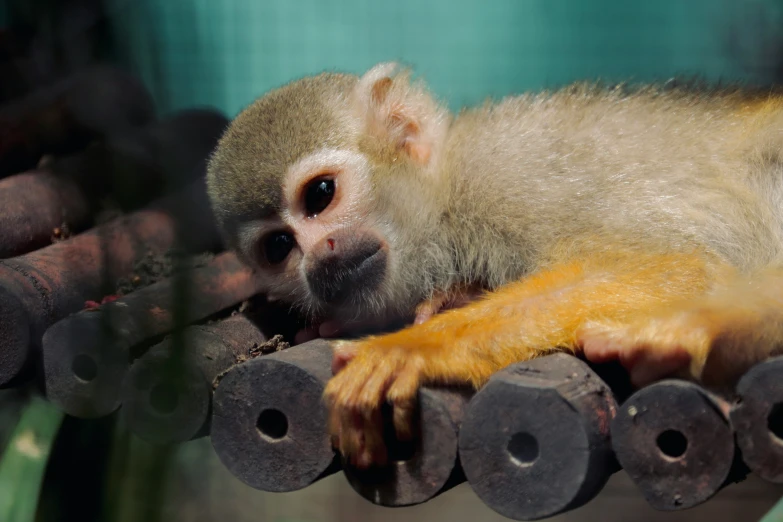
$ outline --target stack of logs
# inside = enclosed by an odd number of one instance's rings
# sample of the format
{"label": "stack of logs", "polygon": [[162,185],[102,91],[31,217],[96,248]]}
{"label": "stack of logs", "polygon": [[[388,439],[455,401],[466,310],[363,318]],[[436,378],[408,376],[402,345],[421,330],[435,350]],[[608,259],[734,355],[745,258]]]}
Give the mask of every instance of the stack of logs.
{"label": "stack of logs", "polygon": [[[228,121],[216,111],[194,108],[158,120],[145,87],[126,74],[108,67],[91,70],[0,110],[0,202],[0,385],[7,387],[38,381],[49,399],[70,415],[89,419],[117,412],[130,429],[149,442],[171,444],[208,436],[225,467],[244,482],[263,491],[294,491],[342,470],[357,493],[380,506],[403,506],[422,503],[465,481],[490,508],[517,521],[540,519],[580,507],[596,496],[612,474],[623,468],[654,508],[680,510],[703,503],[728,484],[743,479],[749,470],[772,482],[783,482],[783,386],[776,383],[783,373],[783,359],[773,359],[749,370],[731,395],[719,396],[693,383],[666,380],[632,393],[574,356],[555,354],[500,370],[477,394],[465,389],[423,388],[419,396],[418,432],[412,445],[390,441],[394,462],[385,468],[362,472],[343,465],[327,434],[322,391],[330,375],[331,349],[323,339],[289,347],[278,336],[285,321],[263,306],[237,311],[238,306],[262,292],[257,279],[232,253],[223,252],[204,190],[204,163]],[[114,296],[119,279],[141,282],[137,267],[144,258],[172,252],[215,255],[196,265],[183,264],[165,277]],[[107,196],[120,208],[113,219],[99,219]]]}

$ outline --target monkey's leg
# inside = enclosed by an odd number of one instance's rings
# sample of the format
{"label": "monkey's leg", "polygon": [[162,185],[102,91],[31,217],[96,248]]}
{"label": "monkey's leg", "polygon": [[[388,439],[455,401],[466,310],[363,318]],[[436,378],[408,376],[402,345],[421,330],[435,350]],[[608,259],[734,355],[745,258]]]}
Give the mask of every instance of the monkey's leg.
{"label": "monkey's leg", "polygon": [[348,363],[327,385],[325,395],[331,409],[330,428],[342,453],[360,467],[385,460],[385,448],[382,441],[379,408],[387,400],[393,404],[395,426],[400,436],[405,436],[418,388],[422,384],[470,384],[478,388],[496,371],[516,361],[526,360],[559,348],[573,351],[577,349],[576,331],[589,320],[608,319],[623,321],[633,314],[705,292],[717,275],[707,260],[699,255],[629,255],[604,253],[561,264],[505,287],[463,307],[442,313],[425,322],[394,333],[340,344],[335,352],[350,354]]}
{"label": "monkey's leg", "polygon": [[676,372],[683,377],[697,380],[708,386],[730,386],[751,366],[782,351],[783,345],[783,268],[771,269],[746,277],[737,277],[701,296],[637,316],[625,322],[602,320],[589,323],[578,332],[577,336],[587,358],[594,362],[619,359],[629,371],[634,385],[641,386]]}

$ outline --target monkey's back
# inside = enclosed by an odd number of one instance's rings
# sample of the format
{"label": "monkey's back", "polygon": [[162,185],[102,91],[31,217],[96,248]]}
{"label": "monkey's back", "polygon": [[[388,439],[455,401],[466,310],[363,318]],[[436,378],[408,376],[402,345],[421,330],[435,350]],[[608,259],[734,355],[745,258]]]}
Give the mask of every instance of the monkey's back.
{"label": "monkey's back", "polygon": [[783,98],[779,96],[739,90],[705,91],[642,89],[629,93],[577,84],[557,92],[515,97],[461,113],[455,121],[448,145],[449,171],[454,173],[454,201],[464,202],[453,213],[464,215],[462,226],[470,221],[499,224],[506,238],[514,238],[508,248],[522,249],[531,263],[557,240],[599,235],[662,242],[673,247],[703,245],[738,267],[749,268],[783,260]]}

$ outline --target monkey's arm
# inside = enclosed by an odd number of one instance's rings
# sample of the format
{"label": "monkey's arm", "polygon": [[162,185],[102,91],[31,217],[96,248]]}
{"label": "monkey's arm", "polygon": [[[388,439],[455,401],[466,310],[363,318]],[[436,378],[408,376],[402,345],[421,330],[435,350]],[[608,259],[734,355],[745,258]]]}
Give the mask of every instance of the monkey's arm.
{"label": "monkey's arm", "polygon": [[591,320],[625,321],[634,314],[703,293],[712,282],[713,272],[704,256],[696,255],[643,255],[612,252],[582,258],[557,265],[505,287],[461,308],[445,312],[425,322],[394,333],[341,344],[336,349],[336,370],[345,365],[327,385],[325,396],[331,407],[330,428],[342,453],[360,466],[384,462],[385,450],[382,440],[379,407],[386,401],[393,403],[395,426],[400,436],[406,435],[418,388],[423,384],[470,384],[478,388],[496,371],[512,363],[532,358],[556,349],[577,350],[579,329]]}
{"label": "monkey's arm", "polygon": [[772,355],[780,353],[783,348],[783,269],[771,268],[749,275],[739,275],[723,280],[710,292],[634,318],[626,322],[603,319],[589,323],[580,330],[578,340],[588,358],[595,362],[618,359],[631,370],[635,385],[644,385],[658,378],[659,373],[673,370],[713,387],[731,386],[753,365]]}

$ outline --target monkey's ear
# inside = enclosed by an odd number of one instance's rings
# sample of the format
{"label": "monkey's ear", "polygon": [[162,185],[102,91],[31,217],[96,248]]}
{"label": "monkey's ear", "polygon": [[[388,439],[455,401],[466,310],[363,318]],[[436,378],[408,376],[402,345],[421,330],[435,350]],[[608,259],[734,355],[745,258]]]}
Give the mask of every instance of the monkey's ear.
{"label": "monkey's ear", "polygon": [[401,150],[414,162],[423,166],[428,164],[440,143],[444,128],[444,111],[438,107],[435,101],[421,85],[412,84],[409,71],[398,71],[399,67],[397,63],[380,63],[364,74],[358,83],[354,94],[358,109],[366,125],[367,132]]}

